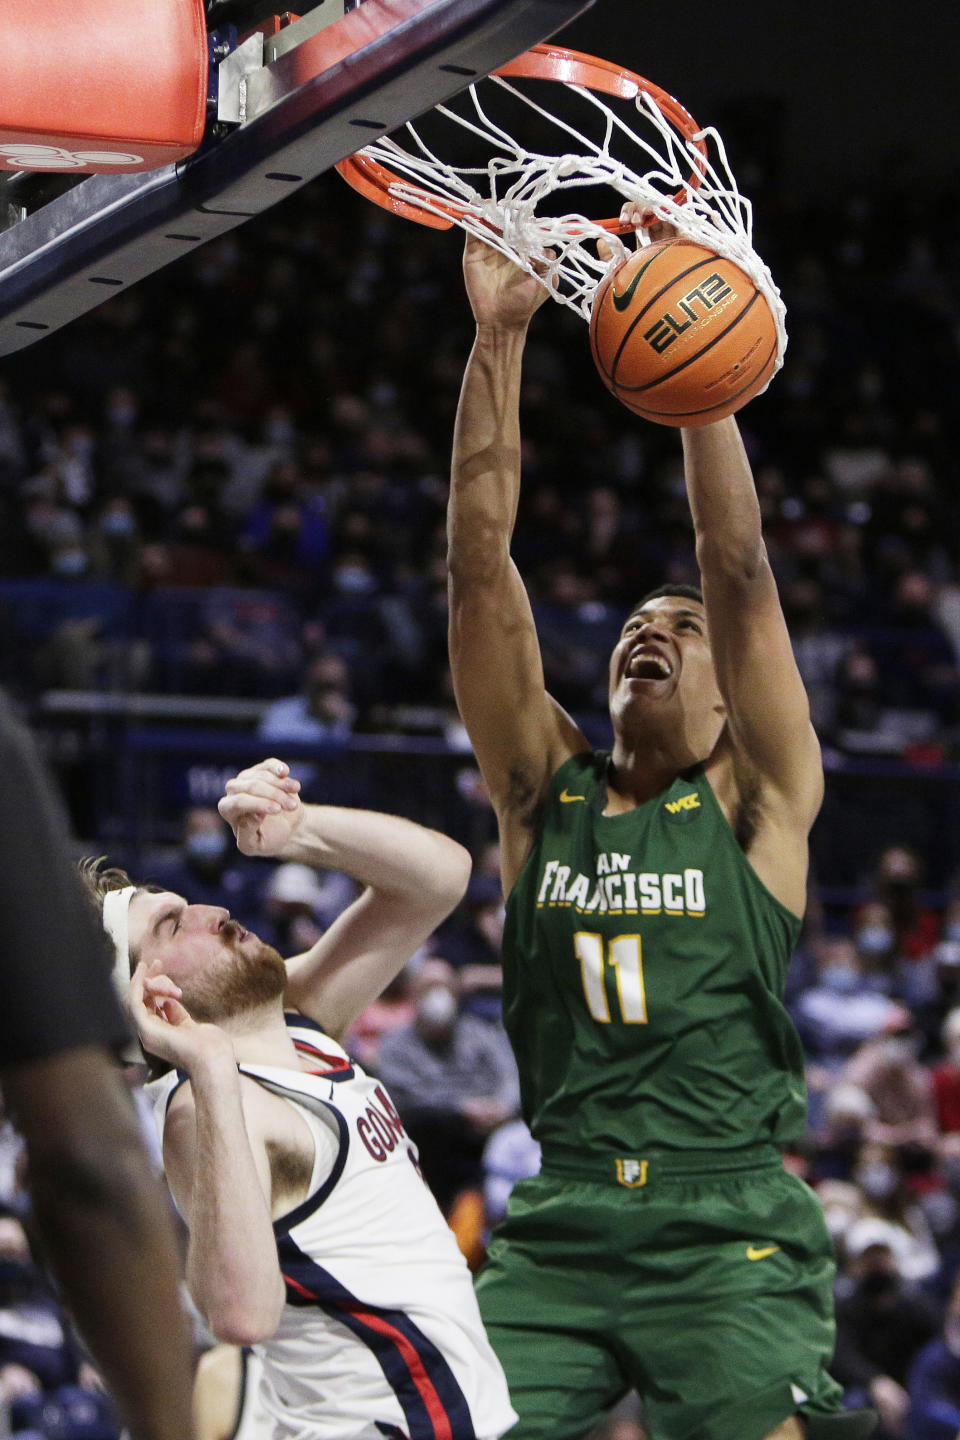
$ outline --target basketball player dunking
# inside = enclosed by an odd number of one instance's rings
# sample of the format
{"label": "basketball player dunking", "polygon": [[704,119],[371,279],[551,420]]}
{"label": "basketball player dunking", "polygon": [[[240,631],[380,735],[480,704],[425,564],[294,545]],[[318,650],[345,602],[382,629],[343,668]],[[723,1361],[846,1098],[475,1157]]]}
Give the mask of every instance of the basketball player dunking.
{"label": "basketball player dunking", "polygon": [[366,887],[309,951],[287,962],[218,907],[189,904],[179,895],[133,886],[121,871],[87,872],[117,954],[117,982],[129,985],[128,1003],[146,1051],[177,1068],[153,1085],[168,1184],[189,1228],[187,1279],[195,1301],[218,1340],[254,1346],[264,1366],[259,1404],[269,1417],[271,1440],[373,1440],[381,1435],[421,1440],[494,1440],[515,1421],[501,1369],[485,1338],[465,1261],[417,1169],[416,1153],[383,1086],[354,1066],[336,1038],[382,989],[463,895],[470,859],[455,841],[393,816],[302,803],[285,764],[271,759],[230,780],[220,807],[244,852],[343,870]]}
{"label": "basketball player dunking", "polygon": [[455,435],[449,520],[450,648],[457,700],[498,815],[507,910],[503,947],[505,1019],[520,1067],[525,1115],[544,1152],[542,1174],[518,1185],[477,1285],[482,1314],[521,1417],[514,1440],[571,1440],[584,1434],[631,1385],[641,1394],[654,1440],[813,1440],[867,1434],[874,1417],[841,1410],[841,1391],[827,1371],[833,1348],[833,1251],[816,1196],[783,1168],[780,1148],[800,1137],[806,1115],[800,1043],[781,1002],[785,975],[805,904],[808,833],[823,796],[820,754],[766,553],[752,478],[734,420],[682,432],[685,469],[703,590],[668,586],[641,599],[626,620],[608,665],[613,752],[598,752],[546,692],[536,632],[524,586],[509,555],[520,480],[519,390],[526,328],[547,292],[492,248],[468,238],[464,275],[478,330],[463,382]]}

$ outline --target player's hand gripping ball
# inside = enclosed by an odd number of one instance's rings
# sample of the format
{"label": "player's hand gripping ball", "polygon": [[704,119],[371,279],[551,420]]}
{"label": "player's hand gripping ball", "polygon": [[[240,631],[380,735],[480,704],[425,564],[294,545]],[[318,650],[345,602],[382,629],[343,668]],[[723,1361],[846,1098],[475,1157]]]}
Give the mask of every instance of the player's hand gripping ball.
{"label": "player's hand gripping ball", "polygon": [[699,244],[678,237],[655,242],[633,253],[597,287],[590,322],[590,342],[594,361],[609,391],[629,409],[647,419],[670,426],[697,427],[731,416],[764,388],[774,371],[777,354],[776,324],[767,300],[740,267]]}

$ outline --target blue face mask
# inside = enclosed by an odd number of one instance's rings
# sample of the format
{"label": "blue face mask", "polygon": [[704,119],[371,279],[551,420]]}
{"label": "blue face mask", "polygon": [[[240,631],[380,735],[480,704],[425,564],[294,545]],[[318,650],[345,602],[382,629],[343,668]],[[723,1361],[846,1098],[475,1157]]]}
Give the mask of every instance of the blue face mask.
{"label": "blue face mask", "polygon": [[822,970],[821,981],[823,987],[832,990],[837,993],[846,994],[852,993],[858,989],[860,978],[855,968],[843,965],[831,965]]}
{"label": "blue face mask", "polygon": [[368,571],[358,566],[343,566],[334,574],[334,582],[337,589],[343,594],[367,594],[375,588],[375,581]]}
{"label": "blue face mask", "polygon": [[451,1025],[456,1016],[458,1008],[456,997],[444,986],[431,986],[422,994],[417,1003],[417,1015],[430,1026],[440,1028]]}
{"label": "blue face mask", "polygon": [[895,1192],[899,1183],[897,1172],[890,1166],[881,1161],[866,1163],[855,1172],[854,1180],[870,1199],[887,1199]]}
{"label": "blue face mask", "polygon": [[226,854],[228,843],[226,835],[215,832],[201,832],[188,837],[185,843],[186,854],[191,858],[209,861],[218,860]]}
{"label": "blue face mask", "polygon": [[268,444],[282,445],[291,443],[295,437],[295,432],[292,420],[288,417],[276,417],[268,421],[264,428],[264,437]]}
{"label": "blue face mask", "polygon": [[858,931],[855,938],[857,947],[860,952],[871,957],[887,954],[893,948],[894,938],[893,932],[884,926],[880,925],[866,925]]}
{"label": "blue face mask", "polygon": [[126,537],[133,534],[135,526],[134,518],[130,513],[122,511],[112,511],[102,516],[101,527],[106,534],[115,537]]}
{"label": "blue face mask", "polygon": [[74,577],[85,573],[88,566],[88,558],[84,549],[64,549],[52,557],[51,567],[54,573],[61,576]]}

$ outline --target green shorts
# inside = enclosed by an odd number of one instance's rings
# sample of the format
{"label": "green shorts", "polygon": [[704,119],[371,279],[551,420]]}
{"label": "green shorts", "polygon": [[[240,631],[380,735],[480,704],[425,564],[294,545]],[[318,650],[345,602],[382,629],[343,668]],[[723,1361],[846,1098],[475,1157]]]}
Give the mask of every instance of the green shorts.
{"label": "green shorts", "polygon": [[833,1291],[834,1254],[819,1202],[807,1185],[785,1171],[780,1156],[771,1146],[747,1150],[619,1162],[605,1157],[547,1156],[541,1175],[516,1185],[504,1224],[496,1232],[476,1288],[486,1331],[504,1367],[519,1422],[507,1440],[570,1440],[585,1435],[631,1387],[641,1395],[652,1440],[760,1440],[794,1412],[804,1416],[811,1439],[868,1432],[841,1409],[842,1391],[827,1371],[834,1347]]}

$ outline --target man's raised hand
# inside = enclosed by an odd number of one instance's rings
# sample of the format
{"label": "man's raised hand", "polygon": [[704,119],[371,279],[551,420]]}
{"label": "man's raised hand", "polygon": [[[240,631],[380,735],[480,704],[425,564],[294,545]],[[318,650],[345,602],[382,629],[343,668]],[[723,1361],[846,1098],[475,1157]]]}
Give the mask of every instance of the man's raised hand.
{"label": "man's raised hand", "polygon": [[622,208],[619,216],[621,223],[631,225],[636,229],[646,231],[651,242],[655,243],[664,240],[676,238],[679,233],[676,225],[669,221],[658,218],[654,210],[648,206],[636,201],[627,201]]}
{"label": "man's raised hand", "polygon": [[501,252],[468,233],[464,251],[463,268],[467,292],[477,324],[512,329],[524,330],[532,316],[548,297],[549,292],[536,279]]}
{"label": "man's raised hand", "polygon": [[219,1056],[232,1056],[232,1044],[225,1032],[215,1025],[195,1022],[180,1001],[181,989],[161,971],[162,961],[156,960],[149,964],[142,962],[135,969],[126,998],[127,1007],[144,1049],[151,1054],[188,1073],[205,1060],[212,1060]]}
{"label": "man's raised hand", "polygon": [[233,829],[239,850],[244,854],[252,856],[274,856],[280,854],[294,834],[303,813],[299,796],[300,782],[290,776],[289,767],[285,762],[272,758],[242,771],[226,783],[225,794],[217,806],[221,815]]}
{"label": "man's raised hand", "polygon": [[[653,209],[647,205],[638,201],[628,201],[622,206],[619,217],[621,225],[633,227],[635,232],[646,231],[652,244],[677,237],[679,233],[676,226],[672,222],[659,219]],[[597,249],[601,260],[608,264],[614,257],[613,246],[600,239],[597,243]],[[638,234],[637,239],[638,247],[640,243]]]}

